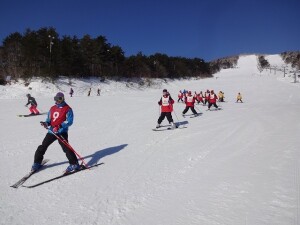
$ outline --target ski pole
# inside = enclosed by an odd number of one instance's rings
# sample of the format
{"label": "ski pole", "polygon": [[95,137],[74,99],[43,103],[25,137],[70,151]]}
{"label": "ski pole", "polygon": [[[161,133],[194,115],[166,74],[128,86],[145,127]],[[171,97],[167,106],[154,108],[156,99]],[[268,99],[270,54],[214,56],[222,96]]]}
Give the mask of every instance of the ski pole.
{"label": "ski pole", "polygon": [[86,168],[90,168],[89,167],[85,162],[84,160],[73,148],[63,137],[56,134],[52,131],[53,130],[48,129],[53,135],[67,147],[78,156],[78,157],[82,162]]}

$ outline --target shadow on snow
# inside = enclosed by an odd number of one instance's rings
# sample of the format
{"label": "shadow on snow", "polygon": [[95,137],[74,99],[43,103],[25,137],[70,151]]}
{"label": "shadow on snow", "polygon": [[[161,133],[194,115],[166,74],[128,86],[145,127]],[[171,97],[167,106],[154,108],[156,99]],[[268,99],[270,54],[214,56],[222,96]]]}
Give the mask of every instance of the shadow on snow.
{"label": "shadow on snow", "polygon": [[[93,154],[86,156],[83,157],[84,160],[89,159],[91,160],[87,161],[86,160],[87,165],[93,165],[98,163],[100,159],[106,157],[106,156],[114,154],[120,151],[129,145],[127,144],[122,144],[122,145],[111,147],[97,151]],[[67,162],[69,161],[66,161],[57,163],[49,164],[44,168],[49,168],[65,164],[69,163]],[[80,164],[80,159],[79,162]]]}

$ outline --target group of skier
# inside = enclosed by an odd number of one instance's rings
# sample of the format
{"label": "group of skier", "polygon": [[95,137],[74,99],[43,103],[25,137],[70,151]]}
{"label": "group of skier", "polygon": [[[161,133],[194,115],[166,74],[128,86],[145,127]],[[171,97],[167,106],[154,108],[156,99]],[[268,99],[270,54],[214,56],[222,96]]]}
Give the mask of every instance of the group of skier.
{"label": "group of skier", "polygon": [[[99,87],[97,90],[97,96],[100,96],[101,90]],[[91,94],[92,88],[90,88],[88,92],[88,95],[86,96],[90,96]]]}
{"label": "group of skier", "polygon": [[[73,97],[74,92],[73,88],[70,88],[69,94],[71,98],[72,97]],[[97,90],[97,96],[100,96],[101,92],[101,90],[99,87]],[[88,91],[88,92],[87,96],[91,96],[92,89],[91,87]]]}
{"label": "group of skier", "polygon": [[179,101],[186,103],[187,106],[191,106],[193,102],[193,107],[196,101],[198,104],[201,103],[205,106],[208,102],[208,109],[210,109],[210,108],[213,104],[215,108],[219,108],[218,107],[216,104],[216,100],[223,102],[224,100],[224,94],[221,90],[219,93],[219,97],[215,94],[214,90],[209,91],[208,89],[203,95],[203,92],[201,90],[198,94],[195,90],[193,96],[191,91],[185,91],[187,90],[181,91],[180,89],[178,96],[178,102],[181,102]]}
{"label": "group of skier", "polygon": [[[178,94],[178,98],[177,103],[181,102],[185,103],[186,106],[182,113],[183,116],[187,113],[190,108],[194,116],[195,116],[199,115],[195,109],[195,102],[200,103],[200,102],[204,105],[208,104],[208,110],[210,110],[211,106],[213,106],[217,109],[219,109],[219,106],[217,104],[217,100],[220,102],[224,102],[224,92],[219,90],[218,97],[213,90],[210,91],[208,90],[203,94],[201,90],[198,94],[195,90],[194,94],[190,91],[184,89],[183,91],[180,90]],[[163,94],[161,98],[158,103],[161,107],[161,113],[158,119],[156,127],[157,128],[161,127],[161,123],[164,119],[166,117],[172,128],[175,128],[176,126],[174,122],[172,117],[173,107],[174,101],[171,96],[167,89],[163,89]],[[242,104],[242,97],[240,93],[239,92],[237,98],[236,102],[241,102]]]}

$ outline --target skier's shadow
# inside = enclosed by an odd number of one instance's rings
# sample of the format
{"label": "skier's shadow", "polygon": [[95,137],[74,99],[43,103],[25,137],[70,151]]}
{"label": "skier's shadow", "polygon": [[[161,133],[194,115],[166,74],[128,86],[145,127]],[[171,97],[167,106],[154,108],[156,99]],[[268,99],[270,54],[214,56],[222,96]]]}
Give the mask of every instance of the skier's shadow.
{"label": "skier's shadow", "polygon": [[100,159],[105,157],[106,156],[114,154],[120,151],[126,147],[127,147],[128,144],[123,144],[118,146],[112,147],[111,147],[101,150],[98,151],[93,154],[83,157],[83,159],[85,159],[92,158],[86,163],[89,165],[93,165],[98,163]]}
{"label": "skier's shadow", "polygon": [[178,126],[182,125],[186,125],[190,122],[186,121],[179,121],[174,123]]}
{"label": "skier's shadow", "polygon": [[[87,162],[87,165],[93,165],[98,163],[100,159],[106,157],[106,156],[114,154],[120,151],[129,145],[127,144],[122,144],[122,145],[111,147],[104,149],[96,151],[95,153],[87,156],[84,156],[83,159],[91,159]],[[69,163],[67,162],[69,161],[64,161],[64,162],[49,164],[46,166],[45,167],[49,168],[65,164]]]}

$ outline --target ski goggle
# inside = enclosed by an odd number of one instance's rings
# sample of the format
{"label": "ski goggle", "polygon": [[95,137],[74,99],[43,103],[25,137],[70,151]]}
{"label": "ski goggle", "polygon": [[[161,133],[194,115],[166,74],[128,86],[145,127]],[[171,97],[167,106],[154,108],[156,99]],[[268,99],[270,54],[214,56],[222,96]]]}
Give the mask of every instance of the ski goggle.
{"label": "ski goggle", "polygon": [[55,96],[54,99],[56,102],[61,102],[65,99],[62,97],[61,97]]}

